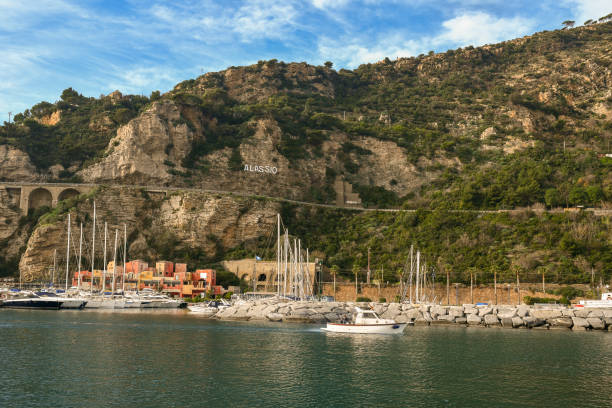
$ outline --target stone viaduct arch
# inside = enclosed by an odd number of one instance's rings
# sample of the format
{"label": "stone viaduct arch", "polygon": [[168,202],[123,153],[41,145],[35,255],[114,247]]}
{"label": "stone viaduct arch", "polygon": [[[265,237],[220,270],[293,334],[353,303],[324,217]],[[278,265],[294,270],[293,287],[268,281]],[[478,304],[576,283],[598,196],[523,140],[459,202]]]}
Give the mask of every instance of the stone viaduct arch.
{"label": "stone viaduct arch", "polygon": [[7,195],[16,206],[18,205],[22,214],[27,214],[28,210],[39,208],[44,206],[55,207],[59,201],[65,200],[90,191],[96,186],[90,185],[52,184],[46,184],[42,183],[38,184],[0,183],[0,188],[6,189]]}
{"label": "stone viaduct arch", "polygon": [[53,207],[53,198],[52,193],[48,190],[44,188],[36,188],[29,193],[28,198],[28,204],[27,209],[34,209],[46,206],[47,207]]}
{"label": "stone viaduct arch", "polygon": [[77,189],[73,188],[68,188],[59,193],[58,198],[58,202],[61,201],[74,197],[75,197],[81,194]]}

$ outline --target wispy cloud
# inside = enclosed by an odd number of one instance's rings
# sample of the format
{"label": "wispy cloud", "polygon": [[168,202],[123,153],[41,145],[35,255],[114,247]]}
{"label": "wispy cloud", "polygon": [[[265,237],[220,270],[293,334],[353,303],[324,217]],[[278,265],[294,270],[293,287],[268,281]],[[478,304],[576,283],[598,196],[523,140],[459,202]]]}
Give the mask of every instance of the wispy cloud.
{"label": "wispy cloud", "polygon": [[349,2],[349,0],[311,0],[312,5],[317,8],[322,9],[330,9],[342,7],[346,6]]}
{"label": "wispy cloud", "polygon": [[589,19],[593,19],[595,20],[612,12],[612,3],[608,0],[563,0],[564,3],[568,5],[573,12],[573,18],[575,18],[577,24],[582,24]]}
{"label": "wispy cloud", "polygon": [[334,62],[336,67],[351,67],[389,57],[416,55],[431,50],[444,51],[449,48],[495,42],[527,34],[535,30],[557,28],[564,19],[575,18],[578,23],[609,13],[609,0],[543,0],[536,2],[525,0],[510,2],[506,0],[184,0],[180,2],[165,0],[130,0],[122,2],[84,2],[76,0],[40,0],[25,2],[0,0],[0,41],[4,44],[0,66],[0,120],[5,119],[9,110],[15,112],[42,100],[55,101],[63,88],[72,87],[87,95],[97,95],[118,89],[123,92],[148,93],[156,89],[167,90],[180,81],[199,75],[202,71],[219,70],[231,65],[243,65],[262,59],[276,58],[287,61]]}
{"label": "wispy cloud", "polygon": [[442,23],[444,31],[432,39],[432,44],[445,45],[467,46],[468,45],[477,46],[489,43],[493,43],[527,34],[533,30],[535,26],[535,21],[529,18],[516,16],[511,18],[499,18],[483,12],[469,12],[457,16]]}
{"label": "wispy cloud", "polygon": [[271,0],[258,0],[250,2],[239,8],[230,21],[233,30],[241,35],[242,40],[248,42],[257,39],[265,38],[274,39],[282,38],[286,36],[288,31],[297,25],[298,12],[291,2],[279,2]]}
{"label": "wispy cloud", "polygon": [[340,40],[333,40],[329,38],[321,38],[318,48],[321,58],[335,60],[344,66],[355,67],[363,63],[377,61],[387,57],[393,58],[413,56],[433,50],[443,50],[471,45],[476,46],[500,41],[521,36],[529,33],[535,28],[535,21],[524,17],[498,18],[482,12],[471,13],[467,12],[442,22],[440,31],[432,36],[424,36],[414,39],[400,29],[377,36],[373,38],[366,35],[350,38],[346,36]]}

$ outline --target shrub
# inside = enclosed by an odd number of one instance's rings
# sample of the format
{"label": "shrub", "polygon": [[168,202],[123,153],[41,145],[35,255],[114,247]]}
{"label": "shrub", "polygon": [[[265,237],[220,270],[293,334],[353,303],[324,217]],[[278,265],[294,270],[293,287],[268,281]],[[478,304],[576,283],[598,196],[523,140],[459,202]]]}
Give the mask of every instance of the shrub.
{"label": "shrub", "polygon": [[371,299],[367,297],[357,297],[356,300],[356,302],[371,302]]}
{"label": "shrub", "polygon": [[570,301],[577,297],[581,297],[584,296],[584,291],[570,286],[566,286],[555,291],[555,294],[563,297]]}
{"label": "shrub", "polygon": [[558,300],[553,298],[543,298],[537,297],[525,296],[523,300],[524,300],[524,303],[528,305],[532,305],[536,303],[548,303],[553,304],[558,302]]}
{"label": "shrub", "polygon": [[382,297],[380,298],[379,299],[379,303],[385,303],[387,302],[386,298]]}

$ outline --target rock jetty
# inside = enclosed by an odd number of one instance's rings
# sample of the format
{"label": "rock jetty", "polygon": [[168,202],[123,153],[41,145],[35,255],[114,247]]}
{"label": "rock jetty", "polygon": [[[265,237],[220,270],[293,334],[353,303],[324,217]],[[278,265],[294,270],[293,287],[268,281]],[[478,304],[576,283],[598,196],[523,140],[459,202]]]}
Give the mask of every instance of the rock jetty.
{"label": "rock jetty", "polygon": [[312,323],[340,322],[344,318],[350,317],[355,307],[371,308],[383,318],[395,319],[398,323],[410,323],[416,325],[455,325],[485,327],[553,329],[590,330],[612,330],[612,309],[576,308],[553,305],[542,306],[480,305],[467,304],[459,306],[448,306],[424,304],[417,305],[393,303],[314,302],[310,301],[290,301],[279,299],[265,299],[250,301],[238,301],[231,306],[210,316],[222,320],[241,320]]}

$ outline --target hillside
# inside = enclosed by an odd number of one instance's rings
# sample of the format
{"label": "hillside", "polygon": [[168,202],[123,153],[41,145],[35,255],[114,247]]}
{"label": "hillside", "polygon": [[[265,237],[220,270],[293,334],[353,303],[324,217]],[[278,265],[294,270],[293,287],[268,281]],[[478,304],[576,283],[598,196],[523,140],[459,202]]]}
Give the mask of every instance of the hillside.
{"label": "hillside", "polygon": [[[366,246],[378,246],[389,270],[397,271],[409,243],[417,239],[439,263],[454,269],[462,280],[467,269],[496,267],[506,270],[518,265],[527,273],[549,264],[552,272],[576,280],[589,279],[587,264],[598,268],[604,278],[612,275],[610,220],[584,215],[540,215],[527,212],[518,216],[449,215],[445,210],[578,206],[609,207],[612,202],[612,159],[603,155],[612,152],[612,21],[566,30],[544,32],[498,44],[366,64],[354,70],[334,70],[331,63],[320,66],[271,60],[244,67],[233,67],[182,82],[166,94],[153,93],[150,97],[123,95],[119,92],[90,99],[69,88],[56,103],[41,102],[0,127],[0,181],[47,181],[170,186],[240,192],[323,203],[336,203],[338,179],[349,182],[364,206],[416,208],[436,211],[404,217],[335,211],[313,214],[310,209],[284,208],[298,232],[311,238],[328,266],[336,264],[349,271],[353,263],[361,264]],[[37,219],[45,210],[22,218],[4,201],[4,224],[1,229],[3,273],[9,273],[25,250],[36,253]],[[267,234],[263,226],[252,235],[203,230],[210,237],[195,246],[205,247],[215,240],[225,243],[201,260],[208,262],[258,251],[257,235]],[[141,240],[156,248],[153,230],[138,225]],[[408,227],[422,224],[445,231],[443,237]],[[240,206],[229,206],[228,219],[240,219]],[[196,260],[189,252],[165,254]],[[309,216],[324,220],[326,225],[312,225]],[[445,223],[430,222],[429,217],[446,219]],[[541,237],[538,229],[556,232]],[[277,172],[262,172],[266,165]],[[40,265],[45,254],[32,262]],[[163,218],[163,211],[149,216]],[[279,210],[276,203],[268,211]]]}
{"label": "hillside", "polygon": [[[509,208],[537,203],[598,206],[612,199],[610,161],[602,161],[597,155],[609,152],[612,135],[612,103],[611,84],[612,22],[565,30],[545,32],[495,45],[449,51],[445,53],[363,65],[353,71],[270,60],[246,67],[236,67],[183,82],[166,94],[146,98],[115,93],[101,98],[85,98],[69,88],[55,105],[44,102],[15,117],[15,123],[1,127],[0,141],[26,152],[39,171],[38,178],[201,187],[220,190],[243,191],[322,202],[334,202],[333,184],[336,174],[351,182],[368,206],[435,206],[469,208]],[[277,166],[276,176],[244,173],[243,164]],[[11,174],[0,174],[6,180]]]}

